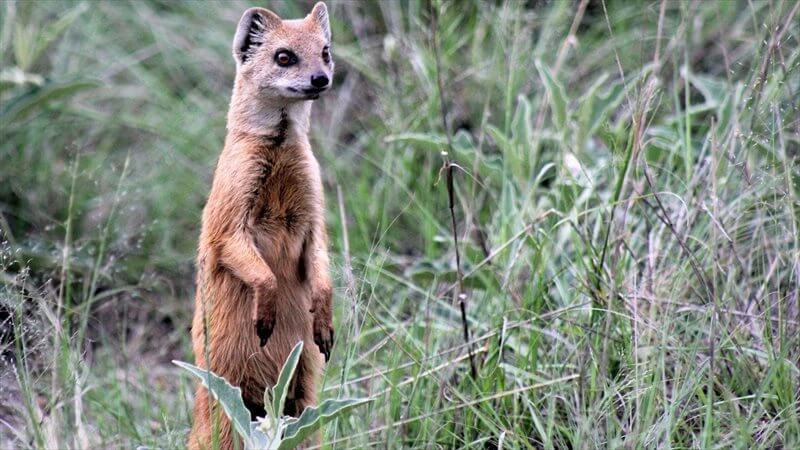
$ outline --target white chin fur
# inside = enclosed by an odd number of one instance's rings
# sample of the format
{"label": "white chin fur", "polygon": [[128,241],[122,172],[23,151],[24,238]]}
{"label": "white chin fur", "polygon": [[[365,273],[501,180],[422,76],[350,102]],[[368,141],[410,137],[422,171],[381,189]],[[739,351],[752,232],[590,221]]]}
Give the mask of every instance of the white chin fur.
{"label": "white chin fur", "polygon": [[291,88],[295,90],[288,88],[283,89],[283,93],[286,97],[301,100],[310,100],[317,99],[324,91],[317,93],[313,93],[311,94],[302,92],[302,90],[295,88]]}

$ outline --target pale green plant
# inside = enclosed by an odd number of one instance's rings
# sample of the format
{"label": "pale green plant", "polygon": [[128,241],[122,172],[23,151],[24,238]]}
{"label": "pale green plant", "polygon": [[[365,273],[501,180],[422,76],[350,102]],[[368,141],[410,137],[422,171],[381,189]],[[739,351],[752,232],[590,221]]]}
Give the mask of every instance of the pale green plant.
{"label": "pale green plant", "polygon": [[250,413],[243,402],[240,388],[233,386],[223,378],[209,371],[185,362],[173,361],[176,365],[187,370],[197,377],[219,403],[230,420],[234,429],[242,437],[246,450],[280,450],[294,448],[329,421],[342,415],[351,409],[371,401],[369,398],[351,399],[327,399],[316,407],[307,407],[299,417],[284,416],[283,411],[288,390],[303,348],[303,342],[299,341],[295,346],[283,366],[275,386],[266,390],[264,397],[265,417],[260,417],[255,421],[250,422]]}

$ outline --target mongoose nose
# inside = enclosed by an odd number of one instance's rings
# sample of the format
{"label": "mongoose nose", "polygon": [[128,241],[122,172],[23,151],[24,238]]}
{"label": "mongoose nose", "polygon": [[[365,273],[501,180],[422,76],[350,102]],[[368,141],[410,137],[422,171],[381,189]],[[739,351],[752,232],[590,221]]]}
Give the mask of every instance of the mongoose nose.
{"label": "mongoose nose", "polygon": [[328,78],[323,72],[319,72],[311,75],[311,83],[313,87],[318,88],[322,88],[327,86],[329,82]]}

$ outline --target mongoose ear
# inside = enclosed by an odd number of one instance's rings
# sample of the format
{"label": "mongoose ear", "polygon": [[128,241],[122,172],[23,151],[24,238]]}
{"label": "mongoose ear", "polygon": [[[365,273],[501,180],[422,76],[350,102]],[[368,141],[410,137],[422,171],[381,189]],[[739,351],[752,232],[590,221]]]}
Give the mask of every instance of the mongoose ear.
{"label": "mongoose ear", "polygon": [[330,42],[331,38],[331,34],[328,13],[327,8],[324,2],[317,2],[311,12],[310,17],[319,25],[323,32],[327,40]]}
{"label": "mongoose ear", "polygon": [[246,63],[252,56],[257,49],[265,42],[267,31],[274,29],[280,26],[282,22],[281,18],[274,13],[263,8],[250,8],[241,16],[233,42],[233,55],[238,65]]}

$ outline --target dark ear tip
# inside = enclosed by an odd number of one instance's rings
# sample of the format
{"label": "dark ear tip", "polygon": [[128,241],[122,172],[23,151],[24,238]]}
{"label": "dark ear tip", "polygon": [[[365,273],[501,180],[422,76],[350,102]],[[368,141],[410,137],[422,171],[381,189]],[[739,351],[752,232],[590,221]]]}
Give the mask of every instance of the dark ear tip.
{"label": "dark ear tip", "polygon": [[271,11],[267,9],[259,7],[252,7],[244,11],[240,20],[240,24],[248,23],[252,20],[254,16],[258,16],[266,22],[281,21],[281,19],[278,15]]}
{"label": "dark ear tip", "polygon": [[242,17],[249,17],[253,15],[254,14],[263,14],[269,11],[264,8],[258,7],[252,7],[250,8],[249,8],[244,12]]}
{"label": "dark ear tip", "polygon": [[252,8],[247,9],[242,15],[240,19],[240,23],[245,23],[250,21],[253,17],[254,16],[258,15],[259,16],[263,15],[263,11],[262,13],[263,8],[252,7]]}
{"label": "dark ear tip", "polygon": [[239,21],[233,43],[233,54],[238,63],[242,64],[246,62],[248,53],[253,47],[257,47],[261,45],[260,40],[267,29],[273,29],[280,26],[281,19],[274,13],[266,9],[258,7],[253,7],[244,11]]}

